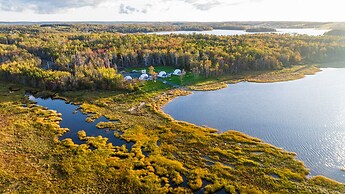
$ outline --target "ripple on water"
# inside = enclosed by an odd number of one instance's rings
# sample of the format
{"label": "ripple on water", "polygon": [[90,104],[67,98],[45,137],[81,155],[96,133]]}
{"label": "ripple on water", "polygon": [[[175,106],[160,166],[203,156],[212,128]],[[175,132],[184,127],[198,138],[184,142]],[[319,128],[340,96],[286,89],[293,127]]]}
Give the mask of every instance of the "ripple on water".
{"label": "ripple on water", "polygon": [[206,125],[224,131],[233,129],[261,139],[266,142],[297,154],[297,158],[303,161],[310,170],[311,175],[323,175],[345,183],[345,173],[339,169],[345,166],[345,74],[345,68],[334,69],[328,67],[321,72],[303,79],[285,82],[271,83],[241,83],[229,85],[229,87],[221,90],[205,92],[195,92],[188,96],[178,97],[165,106],[163,110],[175,119],[190,122],[201,126]]}

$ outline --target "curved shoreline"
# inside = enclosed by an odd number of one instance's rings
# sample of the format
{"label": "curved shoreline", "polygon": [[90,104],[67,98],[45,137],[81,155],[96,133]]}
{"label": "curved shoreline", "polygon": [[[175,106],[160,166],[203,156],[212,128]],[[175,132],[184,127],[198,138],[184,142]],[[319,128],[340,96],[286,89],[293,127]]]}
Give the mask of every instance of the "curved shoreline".
{"label": "curved shoreline", "polygon": [[[284,82],[291,81],[304,78],[307,75],[314,75],[317,73],[322,71],[322,69],[320,68],[315,68],[317,67],[308,70],[308,66],[307,67],[303,67],[302,70],[306,70],[308,71],[302,71],[303,73],[292,75],[295,77],[286,77],[286,79],[274,79],[263,81],[262,80],[258,78],[252,77],[248,79],[235,80],[231,80],[227,81],[226,88],[229,84],[236,84],[242,82],[264,83]],[[218,83],[211,83],[212,87],[214,85],[217,87],[212,88],[193,90],[186,94],[174,96],[167,101],[163,105],[159,106],[159,112],[169,118],[170,118],[171,121],[176,122],[183,122],[192,125],[196,125],[196,126],[210,129],[215,130],[211,133],[217,132],[216,133],[221,135],[228,132],[229,131],[234,131],[240,134],[248,136],[249,138],[253,138],[253,137],[243,132],[238,131],[234,130],[220,131],[221,130],[215,128],[211,128],[207,126],[202,126],[187,122],[188,121],[182,121],[176,120],[170,115],[163,110],[164,106],[176,98],[182,96],[190,95],[192,91],[212,91],[222,89],[226,87],[218,87],[220,86],[216,84],[223,84],[226,82],[220,82]],[[276,146],[263,140],[259,138],[256,139],[258,139],[263,143],[265,143],[283,151],[295,154],[296,157],[298,153],[289,151],[281,147]],[[307,178],[310,179],[317,177],[325,177],[327,176],[317,175],[319,174],[311,175],[312,174],[308,173]],[[296,161],[300,161],[304,163],[304,161],[300,159],[294,158]],[[304,164],[303,164],[306,169],[310,169]],[[345,184],[344,183],[336,181],[337,182],[341,184]],[[343,169],[338,169],[343,171],[345,170]],[[282,78],[280,77],[278,76],[278,78]]]}
{"label": "curved shoreline", "polygon": [[[130,151],[122,147],[109,145],[106,138],[99,137],[87,136],[90,143],[101,149],[90,150],[87,144],[77,145],[70,141],[59,141],[58,137],[62,137],[62,132],[51,136],[57,141],[52,144],[53,148],[58,148],[62,158],[70,159],[70,152],[76,153],[73,158],[83,157],[69,164],[69,168],[89,166],[85,162],[94,157],[98,160],[92,160],[92,166],[100,164],[108,168],[115,168],[116,173],[121,166],[127,169],[132,181],[148,181],[150,184],[149,188],[159,189],[162,193],[180,193],[184,191],[188,193],[196,192],[203,188],[205,192],[214,193],[221,190],[229,193],[244,192],[266,192],[271,193],[275,192],[284,193],[306,191],[317,193],[324,191],[331,193],[340,193],[345,191],[345,185],[323,177],[308,177],[308,171],[303,162],[295,158],[295,154],[237,131],[229,131],[218,134],[216,129],[198,126],[190,123],[175,120],[160,108],[176,97],[192,93],[188,90],[160,90],[147,93],[119,93],[108,91],[98,91],[93,93],[89,91],[66,92],[61,94],[64,98],[81,105],[82,109],[91,118],[104,116],[109,119],[119,121],[115,126],[108,123],[102,123],[111,130],[118,130],[119,132],[114,132],[115,137],[125,140],[134,144]],[[52,111],[41,108],[36,108],[42,110],[42,114],[37,115],[28,108],[26,114],[42,117]],[[79,180],[88,181],[81,177],[92,177],[95,172],[91,169],[81,176]],[[68,186],[68,182],[63,179],[57,179],[59,184]],[[10,107],[0,110],[0,114],[7,109],[10,111],[16,107]],[[54,122],[54,127],[60,132],[59,124]],[[22,119],[23,115],[13,115],[14,118]],[[41,121],[29,120],[33,125]],[[86,138],[84,133],[79,137]],[[127,111],[132,107],[136,107],[131,111]],[[105,172],[104,176],[109,176],[109,173]],[[74,177],[65,177],[69,180]],[[18,176],[25,176],[25,174],[19,174]],[[6,107],[6,103],[0,105]],[[81,188],[83,186],[76,183]]]}
{"label": "curved shoreline", "polygon": [[[165,118],[169,118],[170,121],[184,122],[189,124],[191,125],[195,125],[195,124],[184,121],[180,121],[176,120],[170,115],[166,113],[163,111],[163,107],[169,103],[176,98],[183,96],[187,96],[193,93],[193,91],[214,91],[223,89],[228,87],[228,85],[233,84],[237,84],[242,82],[263,83],[267,83],[284,82],[296,80],[305,78],[306,75],[314,75],[317,73],[323,71],[319,68],[315,66],[305,66],[301,69],[313,68],[309,71],[301,72],[301,74],[295,74],[294,76],[298,75],[296,76],[298,77],[286,77],[285,79],[281,79],[281,76],[279,79],[263,80],[259,79],[255,79],[255,77],[249,78],[243,78],[232,80],[223,81],[209,84],[213,87],[207,87],[210,85],[206,85],[205,84],[206,88],[200,89],[197,88],[193,89],[193,86],[186,87],[189,89],[183,88],[185,89],[175,89],[169,90],[160,95],[159,97],[164,97],[165,99],[163,102],[158,100],[157,108],[155,111],[160,114],[164,115]],[[215,130],[218,132],[220,130],[204,126],[200,126],[198,127],[203,127]],[[226,132],[221,132],[218,134],[224,133]],[[268,72],[271,73],[275,73],[273,72]],[[243,133],[238,131],[236,132]],[[169,96],[167,95],[169,92]],[[248,134],[242,133],[246,135]]]}
{"label": "curved shoreline", "polygon": [[250,72],[239,75],[226,77],[226,76],[222,78],[218,81],[211,81],[203,83],[196,84],[188,87],[190,89],[196,91],[212,91],[221,89],[225,88],[230,84],[236,84],[242,82],[266,83],[283,82],[295,80],[304,78],[307,75],[314,75],[322,70],[318,66],[314,65],[301,65],[299,66],[294,66],[290,68],[286,68],[281,70],[269,71]]}
{"label": "curved shoreline", "polygon": [[[151,138],[155,139],[159,142],[159,146],[155,150],[167,149],[160,146],[168,146],[171,152],[173,161],[179,163],[188,169],[179,172],[188,178],[188,188],[195,191],[203,187],[201,183],[205,180],[211,182],[212,188],[226,188],[226,192],[229,188],[225,186],[229,180],[226,178],[219,180],[214,177],[222,176],[228,170],[229,166],[232,168],[231,172],[238,177],[235,182],[236,188],[240,185],[251,185],[268,191],[280,188],[285,189],[294,185],[298,185],[303,187],[307,185],[311,186],[315,189],[321,186],[313,182],[324,182],[318,177],[308,177],[309,171],[302,161],[295,158],[296,154],[262,141],[258,139],[237,131],[229,131],[217,134],[218,130],[211,128],[199,126],[186,122],[176,120],[162,110],[163,106],[175,98],[181,96],[189,95],[191,91],[187,89],[184,90],[178,89],[173,90],[163,90],[150,95],[142,99],[135,96],[136,102],[126,105],[126,111],[129,117],[138,116],[147,111],[149,117],[157,117],[153,120],[149,119],[151,123],[147,125],[145,123],[147,119],[132,121],[131,124],[126,121],[126,117],[122,119],[124,125],[130,124],[133,127],[125,128],[123,136],[126,141],[132,141],[136,142],[133,146],[143,145],[146,140],[141,138],[144,129],[145,135],[152,134]],[[95,111],[106,117],[110,115],[104,110],[94,110],[85,100],[86,106],[82,106],[86,111],[91,113]],[[260,183],[264,180],[270,182],[272,181],[270,177],[275,177],[279,183],[273,188],[266,187]],[[193,168],[202,169],[202,171],[192,176],[197,176],[197,180],[190,179],[191,174],[196,173]],[[243,155],[237,155],[236,149],[240,149],[244,151]],[[252,177],[245,182],[241,174]],[[262,161],[255,162],[251,157],[260,157]],[[129,134],[138,133],[137,137],[127,134],[127,130],[133,131]],[[223,169],[219,172],[209,171],[214,168]],[[154,157],[164,157],[164,156],[156,153]],[[245,175],[252,170],[256,173]],[[266,177],[259,176],[259,173],[264,173]],[[130,107],[134,107],[133,111],[128,111]],[[153,160],[149,155],[145,159]],[[164,132],[157,134],[162,128]],[[137,129],[137,125],[143,126]],[[203,164],[206,160],[207,166]],[[280,182],[287,179],[287,182]],[[250,145],[251,149],[245,145]],[[177,139],[173,138],[175,134]],[[176,151],[182,155],[176,154]],[[157,152],[153,150],[150,152]],[[204,173],[208,175],[201,175]]]}

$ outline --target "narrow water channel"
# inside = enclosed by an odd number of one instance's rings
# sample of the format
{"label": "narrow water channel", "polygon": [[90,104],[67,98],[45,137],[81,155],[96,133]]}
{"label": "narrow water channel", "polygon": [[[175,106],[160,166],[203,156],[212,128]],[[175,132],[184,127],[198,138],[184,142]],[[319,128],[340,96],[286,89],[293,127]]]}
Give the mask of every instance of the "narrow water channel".
{"label": "narrow water channel", "polygon": [[134,143],[129,141],[129,143],[122,139],[114,137],[114,131],[107,129],[99,129],[95,126],[100,122],[112,122],[105,118],[106,117],[101,117],[90,123],[86,122],[87,115],[82,113],[79,106],[70,103],[66,103],[65,100],[48,98],[49,99],[36,98],[33,96],[29,96],[29,99],[37,103],[37,105],[45,107],[49,109],[54,110],[62,114],[62,120],[59,125],[63,128],[68,128],[70,131],[61,136],[60,140],[67,138],[71,138],[75,144],[81,144],[86,143],[78,138],[78,131],[83,130],[86,132],[87,136],[94,137],[100,136],[108,138],[108,143],[112,143],[115,146],[120,146],[125,145],[128,151],[130,151]]}

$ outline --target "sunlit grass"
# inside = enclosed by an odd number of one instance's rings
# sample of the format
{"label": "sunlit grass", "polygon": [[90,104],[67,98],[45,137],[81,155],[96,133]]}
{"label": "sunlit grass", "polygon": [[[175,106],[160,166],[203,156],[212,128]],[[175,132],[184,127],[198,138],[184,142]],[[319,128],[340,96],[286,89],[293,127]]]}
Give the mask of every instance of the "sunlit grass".
{"label": "sunlit grass", "polygon": [[[132,149],[128,150],[125,145],[115,146],[108,143],[106,138],[100,137],[91,137],[82,130],[78,132],[79,140],[84,140],[85,144],[77,145],[71,139],[57,140],[66,130],[59,127],[60,115],[53,111],[46,110],[32,105],[29,101],[25,100],[23,88],[11,93],[7,84],[1,82],[0,93],[0,138],[0,192],[27,192],[31,193],[50,192],[64,193],[68,192],[85,193],[89,192],[104,193],[117,193],[121,190],[127,193],[190,193],[203,187],[203,182],[209,182],[204,189],[205,193],[213,193],[222,189],[231,193],[345,193],[344,185],[323,177],[315,177],[309,180],[307,178],[308,170],[303,163],[295,159],[295,154],[280,149],[265,143],[260,140],[235,131],[229,131],[219,135],[215,129],[193,125],[186,122],[175,121],[169,116],[161,111],[161,107],[175,97],[182,95],[188,95],[190,91],[180,90],[171,90],[163,84],[148,81],[141,91],[133,92],[99,91],[82,91],[62,93],[58,95],[71,101],[80,104],[83,112],[88,114],[90,121],[103,116],[113,121],[97,123],[98,131],[107,128],[114,131],[114,136],[133,143]],[[241,80],[236,78],[226,80],[235,82]],[[28,103],[28,108],[22,107],[23,102]]]}

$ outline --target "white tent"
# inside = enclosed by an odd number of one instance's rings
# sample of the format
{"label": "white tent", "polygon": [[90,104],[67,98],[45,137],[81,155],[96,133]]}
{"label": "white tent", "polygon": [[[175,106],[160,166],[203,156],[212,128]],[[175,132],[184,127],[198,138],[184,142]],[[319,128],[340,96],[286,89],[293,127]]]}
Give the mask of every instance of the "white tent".
{"label": "white tent", "polygon": [[175,69],[173,73],[173,75],[181,75],[182,73],[183,72],[179,69]]}
{"label": "white tent", "polygon": [[148,74],[142,74],[139,78],[139,80],[147,80],[149,78]]}
{"label": "white tent", "polygon": [[124,79],[126,81],[131,81],[133,78],[130,76],[125,76]]}
{"label": "white tent", "polygon": [[161,71],[160,73],[159,71],[158,77],[163,78],[164,78],[168,75],[167,74],[165,71]]}

